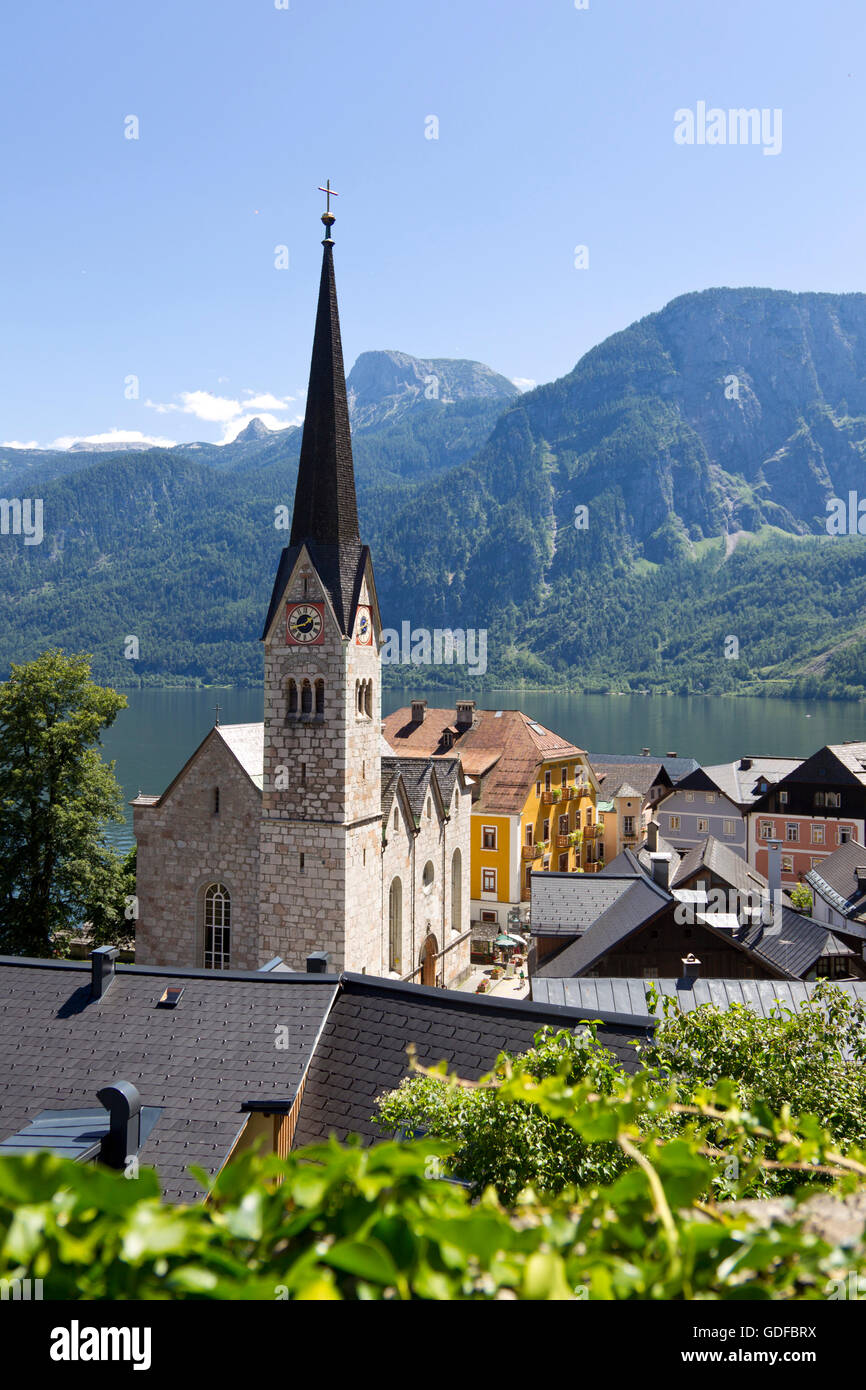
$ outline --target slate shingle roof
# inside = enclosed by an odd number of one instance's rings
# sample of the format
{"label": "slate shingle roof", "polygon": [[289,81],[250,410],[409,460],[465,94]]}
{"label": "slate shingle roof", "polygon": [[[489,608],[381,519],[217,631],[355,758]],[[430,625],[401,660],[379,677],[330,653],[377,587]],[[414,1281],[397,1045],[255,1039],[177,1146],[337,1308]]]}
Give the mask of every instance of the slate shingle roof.
{"label": "slate shingle roof", "polygon": [[[0,965],[0,1139],[6,1139],[44,1110],[92,1105],[102,1084],[123,1079],[137,1086],[143,1104],[163,1107],[159,1120],[141,1148],[140,1161],[156,1165],[168,1200],[194,1201],[201,1197],[200,1185],[185,1171],[194,1163],[213,1174],[220,1169],[246,1119],[239,1108],[244,1100],[290,1099],[295,1096],[338,985],[334,977],[118,966],[108,990],[99,1001],[90,999],[91,965],[2,957]],[[184,995],[175,1009],[156,1008],[156,1001],[170,982],[184,985]],[[287,1026],[287,1050],[275,1048],[276,1025]]]}
{"label": "slate shingle roof", "polygon": [[[672,903],[672,898],[644,875],[627,880],[627,888],[585,933],[537,966],[536,974],[573,975],[588,969],[597,960]],[[581,876],[571,875],[576,882]]]}
{"label": "slate shingle roof", "polygon": [[651,789],[657,785],[670,789],[672,785],[671,780],[660,760],[647,758],[631,763],[608,763],[590,760],[593,770],[600,781],[605,799],[612,799],[618,796],[638,795],[646,800]]}
{"label": "slate shingle roof", "polygon": [[[558,1029],[578,1027],[585,1016],[578,1010],[563,1010],[527,1003],[376,980],[363,976],[343,975],[341,992],[327,1021],[309,1071],[295,1134],[296,1145],[319,1142],[333,1132],[341,1140],[354,1133],[369,1142],[388,1137],[372,1120],[377,1096],[394,1087],[409,1073],[407,1046],[414,1042],[419,1062],[428,1066],[445,1059],[451,1069],[466,1079],[476,1079],[491,1069],[499,1051],[521,1052],[532,1046],[535,1033],[546,1024]],[[637,1058],[631,1041],[640,1034],[616,1020],[605,1022],[598,1032],[599,1040],[619,1057],[628,1070],[636,1070]]]}
{"label": "slate shingle roof", "polygon": [[620,765],[641,763],[645,760],[655,763],[661,763],[673,783],[697,770],[700,765],[694,758],[674,756],[670,757],[644,757],[636,754],[628,755],[590,752],[587,755],[592,766],[599,764]]}
{"label": "slate shingle roof", "polygon": [[856,869],[866,867],[866,849],[855,840],[850,840],[821,861],[820,867],[809,871],[805,877],[815,892],[838,911],[855,919],[863,919],[866,914],[866,888],[860,886],[856,873]]}
{"label": "slate shingle roof", "polygon": [[728,846],[710,834],[683,858],[676,868],[673,880],[674,887],[684,883],[695,874],[703,870],[714,873],[731,887],[744,894],[762,893],[768,891],[768,880]]}

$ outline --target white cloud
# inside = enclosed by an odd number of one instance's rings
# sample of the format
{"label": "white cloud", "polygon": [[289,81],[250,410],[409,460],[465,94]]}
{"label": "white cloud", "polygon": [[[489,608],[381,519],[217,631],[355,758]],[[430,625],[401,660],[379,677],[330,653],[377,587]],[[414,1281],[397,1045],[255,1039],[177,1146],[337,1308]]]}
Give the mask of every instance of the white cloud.
{"label": "white cloud", "polygon": [[61,436],[46,447],[59,450],[68,449],[72,444],[81,443],[99,444],[108,443],[138,443],[161,447],[173,447],[176,441],[172,439],[146,435],[140,431],[133,431],[114,428],[108,431],[84,436]]}
{"label": "white cloud", "polygon": [[145,405],[160,414],[171,413],[188,414],[207,423],[222,425],[222,437],[216,442],[222,444],[229,443],[254,418],[261,418],[269,429],[279,430],[301,421],[296,418],[283,418],[290,404],[296,399],[292,396],[278,397],[269,392],[259,392],[247,387],[238,399],[221,396],[205,390],[180,392],[177,401],[165,402],[145,401]]}
{"label": "white cloud", "polygon": [[37,441],[30,441],[26,442],[16,441],[1,441],[0,447],[19,449],[39,449],[40,447]]}
{"label": "white cloud", "polygon": [[514,385],[522,392],[528,391],[534,388],[537,384],[534,379],[524,378],[512,378],[511,380],[513,385]]}

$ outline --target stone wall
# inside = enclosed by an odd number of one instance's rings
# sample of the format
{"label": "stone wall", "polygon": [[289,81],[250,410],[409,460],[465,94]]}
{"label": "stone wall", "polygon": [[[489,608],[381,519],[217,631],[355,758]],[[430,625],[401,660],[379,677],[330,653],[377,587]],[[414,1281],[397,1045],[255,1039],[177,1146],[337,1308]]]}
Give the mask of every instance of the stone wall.
{"label": "stone wall", "polygon": [[[211,882],[222,882],[231,894],[231,967],[255,970],[260,964],[258,943],[260,794],[215,730],[210,733],[160,805],[134,805],[134,831],[137,844],[137,894],[136,963],[201,968],[203,960],[203,891]],[[219,788],[219,814],[214,813],[214,788]]]}

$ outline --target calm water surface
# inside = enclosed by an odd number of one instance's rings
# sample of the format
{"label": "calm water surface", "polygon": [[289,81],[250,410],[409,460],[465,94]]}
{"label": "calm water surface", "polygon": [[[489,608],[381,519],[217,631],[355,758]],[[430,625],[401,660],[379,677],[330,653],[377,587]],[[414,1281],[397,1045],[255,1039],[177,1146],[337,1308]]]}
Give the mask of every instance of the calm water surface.
{"label": "calm water surface", "polygon": [[[866,737],[866,706],[854,703],[688,697],[592,696],[515,690],[478,693],[474,698],[486,708],[517,708],[591,752],[638,753],[647,746],[657,755],[672,750],[706,764],[725,761],[750,752],[804,757],[826,743]],[[215,702],[221,703],[221,723],[253,722],[262,720],[262,691],[229,689],[220,691],[178,690],[135,690],[126,692],[129,704],[103,738],[105,757],[116,760],[116,772],[127,800],[139,792],[161,794],[213,725]],[[452,703],[461,692],[383,690],[383,715],[415,698],[427,698],[431,705]],[[131,812],[126,806],[127,822],[108,831],[108,839],[124,850],[132,844]]]}

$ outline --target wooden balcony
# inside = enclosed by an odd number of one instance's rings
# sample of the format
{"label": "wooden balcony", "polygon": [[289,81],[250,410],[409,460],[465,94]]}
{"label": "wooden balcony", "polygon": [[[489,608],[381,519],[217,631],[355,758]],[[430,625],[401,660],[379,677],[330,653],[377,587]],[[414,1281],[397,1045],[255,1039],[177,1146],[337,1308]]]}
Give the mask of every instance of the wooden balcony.
{"label": "wooden balcony", "polygon": [[560,850],[565,850],[572,847],[572,841],[570,832],[565,834],[560,834],[556,836],[556,848]]}
{"label": "wooden balcony", "polygon": [[542,791],[542,805],[551,805],[558,804],[563,798],[563,791],[560,787]]}

